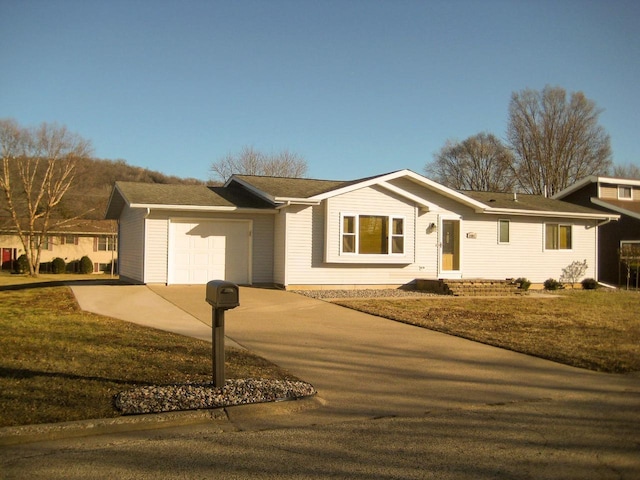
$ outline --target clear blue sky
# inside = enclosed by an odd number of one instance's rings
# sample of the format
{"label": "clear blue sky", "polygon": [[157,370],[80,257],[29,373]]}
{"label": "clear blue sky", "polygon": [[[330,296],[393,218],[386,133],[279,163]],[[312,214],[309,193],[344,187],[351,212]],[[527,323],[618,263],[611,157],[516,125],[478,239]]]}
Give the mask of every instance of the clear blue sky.
{"label": "clear blue sky", "polygon": [[407,168],[419,172],[448,139],[463,139],[485,130],[504,139],[511,93],[527,88],[541,89],[547,84],[582,92],[604,110],[599,121],[611,136],[615,164],[640,163],[640,2],[636,0],[467,1],[299,0],[170,1],[156,0],[0,0],[0,118],[14,118],[24,126],[56,121],[93,142],[96,156],[156,170],[169,175],[209,179],[209,164],[248,145],[269,153],[288,149],[305,157],[309,165],[308,177],[346,180]]}

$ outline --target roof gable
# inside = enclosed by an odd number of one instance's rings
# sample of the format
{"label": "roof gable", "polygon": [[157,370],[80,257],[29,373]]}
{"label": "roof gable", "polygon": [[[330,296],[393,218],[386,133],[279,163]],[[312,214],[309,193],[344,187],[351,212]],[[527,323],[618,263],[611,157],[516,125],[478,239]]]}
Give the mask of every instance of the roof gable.
{"label": "roof gable", "polygon": [[603,183],[615,185],[636,186],[640,187],[640,179],[636,179],[613,177],[597,176],[593,175],[581,179],[568,187],[555,194],[552,198],[561,199],[591,183]]}

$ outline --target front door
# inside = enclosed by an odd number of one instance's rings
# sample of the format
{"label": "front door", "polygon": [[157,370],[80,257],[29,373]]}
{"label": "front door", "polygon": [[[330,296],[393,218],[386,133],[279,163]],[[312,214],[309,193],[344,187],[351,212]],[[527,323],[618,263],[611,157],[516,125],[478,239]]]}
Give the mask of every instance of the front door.
{"label": "front door", "polygon": [[442,246],[442,257],[441,259],[443,272],[460,271],[460,220],[442,220],[442,236],[441,240]]}

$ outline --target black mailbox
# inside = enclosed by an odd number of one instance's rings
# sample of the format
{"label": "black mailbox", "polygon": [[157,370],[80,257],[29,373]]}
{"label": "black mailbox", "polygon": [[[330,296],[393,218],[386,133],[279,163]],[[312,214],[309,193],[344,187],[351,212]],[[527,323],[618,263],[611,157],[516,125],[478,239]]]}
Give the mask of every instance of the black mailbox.
{"label": "black mailbox", "polygon": [[206,288],[206,300],[213,308],[220,309],[232,309],[239,306],[239,287],[233,283],[221,280],[208,281]]}

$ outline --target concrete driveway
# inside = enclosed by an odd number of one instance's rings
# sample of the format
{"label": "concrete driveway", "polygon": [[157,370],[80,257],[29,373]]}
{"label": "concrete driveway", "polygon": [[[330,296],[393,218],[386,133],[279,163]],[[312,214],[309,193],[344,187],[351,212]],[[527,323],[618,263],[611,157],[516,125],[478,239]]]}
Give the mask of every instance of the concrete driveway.
{"label": "concrete driveway", "polygon": [[[640,383],[637,376],[608,375],[578,369],[379,318],[287,292],[254,288],[241,288],[240,307],[226,313],[227,338],[285,368],[316,387],[319,398],[311,402],[289,402],[228,409],[228,423],[210,422],[151,432],[121,433],[77,441],[70,440],[13,447],[5,465],[14,476],[26,467],[34,478],[80,478],[89,465],[95,479],[112,475],[122,478],[319,478],[330,476],[341,478],[634,478],[640,477]],[[127,320],[163,328],[209,339],[211,310],[204,300],[204,286],[73,287],[82,308]],[[235,430],[233,437],[220,432]]]}

